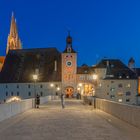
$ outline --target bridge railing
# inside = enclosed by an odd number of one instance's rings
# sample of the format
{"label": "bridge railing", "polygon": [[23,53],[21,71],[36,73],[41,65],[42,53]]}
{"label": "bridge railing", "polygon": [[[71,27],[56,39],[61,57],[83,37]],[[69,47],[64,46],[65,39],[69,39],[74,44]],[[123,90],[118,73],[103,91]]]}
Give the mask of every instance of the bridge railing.
{"label": "bridge railing", "polygon": [[[87,97],[90,98],[86,102],[89,104],[94,106],[94,108],[99,109],[116,117],[122,120],[127,122],[128,123],[137,127],[140,128],[140,106],[130,105],[119,103],[103,99],[95,98],[91,97]],[[86,97],[86,100],[88,99]]]}
{"label": "bridge railing", "polygon": [[[6,103],[2,104],[0,104],[0,121],[2,121],[13,116],[28,110],[34,108],[35,104],[35,99],[33,98],[29,99],[27,99],[15,102]],[[40,104],[43,104],[47,102],[48,101],[54,100],[60,98],[57,96],[44,96],[46,97],[41,97],[40,100]]]}

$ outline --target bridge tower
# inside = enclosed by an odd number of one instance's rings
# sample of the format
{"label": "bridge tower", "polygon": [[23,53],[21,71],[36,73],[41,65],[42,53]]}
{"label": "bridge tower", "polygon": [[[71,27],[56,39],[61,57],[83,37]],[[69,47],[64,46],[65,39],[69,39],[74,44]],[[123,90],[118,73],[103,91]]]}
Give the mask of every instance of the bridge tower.
{"label": "bridge tower", "polygon": [[62,54],[62,92],[64,92],[65,93],[67,97],[71,97],[72,96],[75,91],[76,93],[77,88],[76,81],[77,65],[77,54],[74,50],[72,46],[72,37],[70,35],[70,33],[69,33],[66,39],[66,47]]}

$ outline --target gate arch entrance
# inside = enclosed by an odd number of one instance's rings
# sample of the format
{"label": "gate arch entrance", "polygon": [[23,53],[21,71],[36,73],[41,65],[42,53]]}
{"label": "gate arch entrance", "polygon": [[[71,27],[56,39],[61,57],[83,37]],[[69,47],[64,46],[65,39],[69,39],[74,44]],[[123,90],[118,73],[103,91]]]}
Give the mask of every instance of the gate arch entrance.
{"label": "gate arch entrance", "polygon": [[70,86],[69,86],[65,88],[65,93],[67,98],[72,97],[72,96],[74,92],[74,88]]}

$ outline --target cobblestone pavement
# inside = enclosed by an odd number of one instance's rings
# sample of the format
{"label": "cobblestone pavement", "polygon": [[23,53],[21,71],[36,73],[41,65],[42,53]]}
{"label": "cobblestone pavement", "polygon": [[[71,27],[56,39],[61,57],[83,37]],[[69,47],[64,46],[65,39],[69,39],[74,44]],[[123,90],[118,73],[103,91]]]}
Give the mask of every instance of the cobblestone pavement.
{"label": "cobblestone pavement", "polygon": [[0,140],[140,140],[140,129],[138,129],[116,118],[101,111],[95,109],[94,110],[92,106],[83,105],[81,101],[75,100],[67,100],[66,103],[66,108],[62,110],[61,106],[60,101],[56,101],[50,102],[47,104],[41,106],[40,109],[33,109],[21,114],[1,122],[0,125]]}

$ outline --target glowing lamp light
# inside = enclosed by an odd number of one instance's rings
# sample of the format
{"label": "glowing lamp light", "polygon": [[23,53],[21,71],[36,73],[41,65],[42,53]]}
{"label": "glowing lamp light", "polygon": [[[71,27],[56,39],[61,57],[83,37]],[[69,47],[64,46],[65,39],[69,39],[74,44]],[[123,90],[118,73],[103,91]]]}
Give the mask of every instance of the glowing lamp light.
{"label": "glowing lamp light", "polygon": [[51,87],[55,87],[54,86],[53,82],[52,84],[50,84]]}
{"label": "glowing lamp light", "polygon": [[80,90],[80,87],[78,87],[77,90]]}
{"label": "glowing lamp light", "polygon": [[60,89],[60,87],[57,87],[57,91],[61,90]]}
{"label": "glowing lamp light", "polygon": [[96,80],[98,78],[97,74],[94,74],[93,76],[93,80]]}
{"label": "glowing lamp light", "polygon": [[38,75],[34,74],[33,77],[34,80],[37,80],[38,79]]}
{"label": "glowing lamp light", "polygon": [[79,86],[82,87],[82,83],[79,83]]}
{"label": "glowing lamp light", "polygon": [[21,101],[21,98],[20,98],[16,96],[9,98],[6,102],[6,103],[13,102]]}

